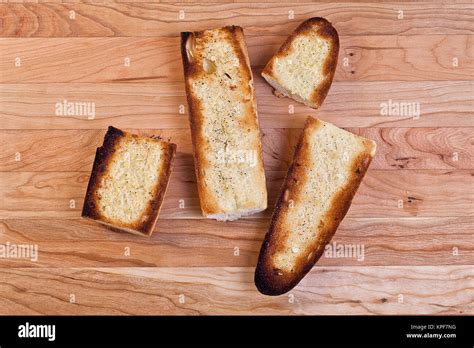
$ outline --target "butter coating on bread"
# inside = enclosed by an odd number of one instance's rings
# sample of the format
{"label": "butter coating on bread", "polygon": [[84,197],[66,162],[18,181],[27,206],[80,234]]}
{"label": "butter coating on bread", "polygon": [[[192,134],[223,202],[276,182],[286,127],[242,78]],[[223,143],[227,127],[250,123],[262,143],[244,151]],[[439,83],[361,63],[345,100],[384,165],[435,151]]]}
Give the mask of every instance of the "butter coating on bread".
{"label": "butter coating on bread", "polygon": [[262,75],[265,79],[275,90],[280,95],[286,96],[313,108],[319,108],[327,95],[333,80],[338,60],[339,40],[336,29],[324,18],[315,17],[307,20],[297,27],[293,34],[288,38],[264,68]]}
{"label": "butter coating on bread", "polygon": [[376,145],[373,141],[353,134],[328,123],[308,117],[295,151],[293,162],[290,166],[274,210],[270,227],[263,242],[255,275],[255,282],[259,291],[267,295],[280,295],[292,289],[311,269],[320,257],[344,217],[376,151]]}
{"label": "butter coating on bread", "polygon": [[219,220],[232,220],[264,210],[267,206],[267,198],[261,141],[252,73],[249,65],[247,49],[242,28],[235,26],[229,26],[218,29],[181,33],[181,48],[188,105],[198,191],[203,216]]}
{"label": "butter coating on bread", "polygon": [[142,235],[151,235],[155,226],[170,177],[172,163],[176,150],[176,145],[153,137],[140,136],[122,131],[113,127],[109,127],[104,139],[104,143],[97,151],[83,206],[82,216],[93,220],[116,229]]}

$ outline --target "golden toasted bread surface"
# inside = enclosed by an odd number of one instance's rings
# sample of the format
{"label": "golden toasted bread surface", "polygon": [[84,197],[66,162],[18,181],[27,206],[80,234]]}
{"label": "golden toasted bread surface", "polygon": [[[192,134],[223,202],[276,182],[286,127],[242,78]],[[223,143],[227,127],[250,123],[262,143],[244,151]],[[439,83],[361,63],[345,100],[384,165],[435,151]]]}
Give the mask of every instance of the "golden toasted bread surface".
{"label": "golden toasted bread surface", "polygon": [[207,217],[222,220],[231,220],[266,209],[267,199],[260,132],[259,128],[255,94],[247,50],[242,29],[234,26],[191,33],[181,33],[181,47],[189,112],[189,116],[193,146],[198,190],[202,212]]}
{"label": "golden toasted bread surface", "polygon": [[175,145],[156,138],[139,136],[125,132],[110,126],[104,138],[103,146],[97,149],[96,156],[85,199],[82,216],[115,228],[134,233],[150,235],[153,230],[169,180],[172,162],[176,149]]}
{"label": "golden toasted bread surface", "polygon": [[262,75],[267,81],[279,94],[292,98],[313,108],[320,108],[331,86],[337,64],[339,48],[339,41],[337,31],[326,19],[316,17],[304,21],[285,42],[267,64],[263,71]]}
{"label": "golden toasted bread surface", "polygon": [[277,202],[270,227],[263,242],[255,275],[255,281],[258,289],[264,294],[277,295],[288,291],[296,285],[313,266],[322,254],[326,245],[332,237],[349,208],[356,191],[375,153],[376,145],[373,141],[353,134],[328,123],[308,117],[294,155],[294,159],[290,167]]}

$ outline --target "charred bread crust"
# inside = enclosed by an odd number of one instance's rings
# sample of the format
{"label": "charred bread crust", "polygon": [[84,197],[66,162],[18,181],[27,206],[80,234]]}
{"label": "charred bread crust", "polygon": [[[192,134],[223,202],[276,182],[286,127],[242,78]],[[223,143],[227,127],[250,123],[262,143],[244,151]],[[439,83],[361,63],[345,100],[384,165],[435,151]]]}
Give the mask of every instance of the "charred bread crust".
{"label": "charred bread crust", "polygon": [[[290,165],[286,176],[279,193],[272,216],[269,229],[264,238],[259,255],[254,279],[256,287],[262,294],[269,295],[279,295],[288,291],[293,287],[291,279],[287,279],[288,275],[282,274],[280,275],[276,274],[272,262],[272,254],[277,244],[270,242],[278,238],[276,227],[278,223],[278,218],[283,209],[286,205],[288,200],[285,196],[286,191],[291,187],[295,172],[300,165],[296,160],[294,160]],[[296,159],[303,146],[304,140],[304,129],[294,150],[294,159]],[[307,128],[307,120],[304,128]]]}
{"label": "charred bread crust", "polygon": [[96,149],[96,153],[90,178],[87,189],[81,216],[96,220],[102,217],[97,206],[98,201],[96,197],[96,192],[99,186],[101,179],[107,172],[107,167],[115,151],[116,146],[120,139],[125,136],[124,132],[110,125],[104,137],[103,145]]}
{"label": "charred bread crust", "polygon": [[160,213],[163,201],[165,195],[170,181],[172,165],[176,152],[176,144],[169,143],[166,148],[165,154],[163,160],[163,167],[156,185],[154,186],[153,198],[139,220],[144,222],[137,224],[136,230],[149,236],[152,234]]}
{"label": "charred bread crust", "polygon": [[102,215],[98,206],[97,190],[103,177],[107,174],[109,165],[115,153],[121,139],[125,137],[132,137],[137,138],[140,136],[122,131],[114,127],[109,126],[104,138],[103,145],[96,150],[96,154],[86,193],[82,212],[81,216],[105,225],[114,231],[122,230],[136,234],[150,236],[155,226],[168,185],[171,173],[172,164],[176,151],[176,144],[160,141],[155,137],[150,137],[161,143],[165,148],[162,169],[156,184],[153,188],[152,199],[138,219],[132,223],[128,224],[117,222]]}
{"label": "charred bread crust", "polygon": [[282,45],[274,56],[270,60],[264,68],[261,75],[270,77],[274,76],[273,66],[276,58],[284,58],[291,52],[293,41],[298,37],[316,31],[319,36],[328,40],[331,44],[331,48],[327,58],[326,59],[323,64],[323,73],[326,77],[314,90],[309,100],[310,104],[309,106],[318,109],[324,101],[327,95],[335,75],[339,52],[339,37],[337,31],[332,25],[331,23],[324,18],[318,17],[313,17],[301,23]]}
{"label": "charred bread crust", "polygon": [[306,133],[317,128],[321,125],[319,120],[308,117],[295,150],[294,159],[289,168],[276,203],[270,226],[262,244],[254,279],[257,289],[263,294],[273,296],[281,295],[289,291],[297,285],[312,268],[322,255],[326,246],[331,240],[340,224],[350,207],[353,198],[369,166],[373,156],[374,146],[370,140],[363,140],[364,151],[352,161],[351,168],[352,175],[347,181],[346,185],[331,198],[332,206],[321,221],[318,227],[320,231],[317,239],[309,245],[313,256],[309,259],[304,257],[297,260],[294,272],[281,272],[273,266],[273,256],[280,242],[285,243],[281,240],[287,232],[279,219],[280,214],[285,214],[290,201],[297,202],[300,194],[300,188],[298,182],[305,180],[306,173],[304,166],[308,159]]}
{"label": "charred bread crust", "polygon": [[[204,154],[208,146],[207,140],[201,133],[205,116],[203,112],[203,105],[200,99],[195,96],[191,87],[190,80],[197,78],[204,75],[204,70],[201,64],[198,65],[196,57],[191,56],[187,53],[189,48],[194,49],[194,44],[196,40],[205,40],[209,34],[209,30],[194,32],[181,32],[181,53],[183,64],[185,88],[189,110],[188,115],[190,126],[197,186],[201,209],[204,216],[208,217],[212,215],[223,213],[218,201],[210,193],[203,178],[206,170],[210,165]],[[257,115],[256,96],[253,86],[253,78],[248,56],[247,49],[242,28],[238,26],[226,26],[215,30],[218,30],[232,47],[235,54],[240,62],[240,72],[242,78],[252,82],[250,86],[237,86],[244,91],[253,97],[252,109],[247,108],[245,113],[246,117],[241,120],[241,125],[247,125],[250,127],[259,127]],[[262,173],[264,173],[263,162],[263,152],[261,147],[257,152],[259,167]]]}
{"label": "charred bread crust", "polygon": [[212,214],[218,211],[217,203],[207,192],[204,182],[200,179],[204,170],[206,160],[199,148],[206,145],[199,135],[199,131],[202,127],[202,120],[203,116],[201,111],[202,107],[201,101],[193,95],[190,85],[189,80],[201,72],[199,68],[198,64],[193,64],[192,59],[187,52],[188,40],[194,41],[196,36],[201,36],[204,32],[181,32],[181,50],[183,65],[185,80],[185,87],[189,111],[188,116],[191,132],[191,136],[193,148],[193,154],[198,193],[200,200],[201,209],[204,215]]}

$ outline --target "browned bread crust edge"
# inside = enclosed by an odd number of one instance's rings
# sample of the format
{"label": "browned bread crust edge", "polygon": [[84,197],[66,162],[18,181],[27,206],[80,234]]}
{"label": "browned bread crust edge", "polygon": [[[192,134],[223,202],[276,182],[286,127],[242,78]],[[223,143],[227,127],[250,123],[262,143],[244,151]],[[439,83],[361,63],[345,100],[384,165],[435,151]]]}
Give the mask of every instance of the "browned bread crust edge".
{"label": "browned bread crust edge", "polygon": [[97,206],[98,198],[97,200],[96,193],[102,177],[107,174],[107,168],[115,152],[120,139],[127,136],[138,137],[137,135],[125,132],[112,126],[109,126],[104,138],[103,145],[96,150],[96,154],[84,201],[81,217],[90,219],[107,226],[114,230],[121,230],[141,235],[150,236],[153,232],[170,179],[172,166],[176,151],[176,145],[172,143],[163,142],[167,147],[163,165],[160,175],[154,188],[152,196],[155,198],[150,201],[147,207],[140,217],[137,222],[125,225],[120,225],[109,219],[101,215],[100,211]]}
{"label": "browned bread crust edge", "polygon": [[351,170],[353,174],[347,182],[346,186],[337,193],[332,199],[332,206],[327,215],[325,221],[329,222],[324,225],[317,241],[313,242],[314,250],[313,257],[305,262],[301,261],[295,268],[301,272],[275,274],[272,262],[272,255],[279,241],[278,235],[281,228],[278,222],[278,218],[283,209],[288,203],[288,197],[286,191],[296,191],[296,183],[304,178],[304,170],[302,164],[307,156],[302,149],[306,141],[305,135],[309,127],[320,127],[320,121],[311,117],[308,117],[296,147],[293,161],[289,168],[277,200],[269,229],[265,236],[260,252],[254,279],[257,288],[262,294],[274,296],[284,294],[296,286],[312,268],[321,256],[327,243],[329,243],[350,207],[353,198],[369,166],[373,156],[373,143],[369,141],[365,142],[365,151],[353,160]]}
{"label": "browned bread crust edge", "polygon": [[189,78],[199,73],[196,66],[189,60],[187,52],[187,41],[200,33],[201,32],[181,32],[181,52],[183,64],[185,87],[188,106],[188,116],[191,132],[191,137],[193,148],[193,154],[197,187],[200,204],[203,215],[208,215],[219,212],[216,201],[206,194],[205,185],[200,179],[202,170],[203,170],[202,165],[205,160],[198,148],[200,145],[202,140],[198,138],[199,130],[202,124],[202,118],[203,116],[200,110],[202,109],[202,104],[200,100],[193,96],[189,82]]}
{"label": "browned bread crust edge", "polygon": [[303,35],[313,30],[317,24],[317,31],[320,36],[328,39],[328,41],[332,42],[330,53],[324,63],[323,70],[323,74],[327,76],[324,80],[313,92],[309,101],[311,105],[306,104],[311,107],[317,109],[322,105],[328,93],[333,81],[338,61],[339,49],[339,37],[337,31],[327,19],[320,17],[314,17],[303,21],[285,41],[275,54],[266,65],[262,72],[264,78],[273,76],[273,66],[275,59],[284,57],[290,52],[292,43],[299,35]]}

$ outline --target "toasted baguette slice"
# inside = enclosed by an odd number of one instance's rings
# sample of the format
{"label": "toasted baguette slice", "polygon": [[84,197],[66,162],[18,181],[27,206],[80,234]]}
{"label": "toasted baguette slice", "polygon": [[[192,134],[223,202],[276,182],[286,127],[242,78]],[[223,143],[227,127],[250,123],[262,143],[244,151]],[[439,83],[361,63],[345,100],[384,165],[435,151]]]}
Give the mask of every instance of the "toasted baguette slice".
{"label": "toasted baguette slice", "polygon": [[188,104],[198,190],[203,215],[209,218],[220,220],[232,220],[264,210],[267,206],[267,197],[261,141],[252,73],[250,67],[242,27],[228,26],[223,28],[192,33],[186,32],[181,34],[181,48]]}
{"label": "toasted baguette slice", "polygon": [[265,79],[275,90],[277,96],[287,96],[310,107],[317,109],[321,106],[332,83],[337,64],[339,48],[339,38],[336,30],[325,18],[311,18],[299,25],[295,31],[284,43],[263,69],[262,75]]}
{"label": "toasted baguette slice", "polygon": [[141,235],[151,235],[155,226],[170,177],[172,164],[177,146],[154,137],[139,136],[125,132],[113,127],[109,127],[104,139],[103,146],[97,149],[94,163],[87,190],[83,207],[82,216],[113,228]]}
{"label": "toasted baguette slice", "polygon": [[261,249],[255,275],[255,284],[260,292],[267,295],[280,295],[292,289],[310,270],[323,253],[326,244],[330,241],[349,208],[353,197],[375,153],[376,144],[372,141],[350,133],[331,124],[308,117],[282,188],[278,199],[269,230],[266,235]]}

